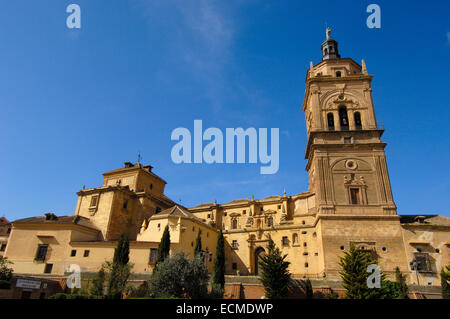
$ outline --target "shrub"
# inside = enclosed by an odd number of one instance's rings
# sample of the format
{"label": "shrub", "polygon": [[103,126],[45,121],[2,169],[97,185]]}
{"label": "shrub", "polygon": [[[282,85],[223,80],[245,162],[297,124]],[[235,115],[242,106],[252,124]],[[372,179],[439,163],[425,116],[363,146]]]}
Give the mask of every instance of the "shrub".
{"label": "shrub", "polygon": [[162,262],[157,264],[150,280],[149,283],[150,292],[153,297],[158,297],[167,296],[180,298],[187,297],[195,299],[198,298],[205,298],[207,295],[207,287],[209,279],[208,271],[201,258],[197,256],[190,260],[185,257],[184,253],[177,253],[167,258]]}

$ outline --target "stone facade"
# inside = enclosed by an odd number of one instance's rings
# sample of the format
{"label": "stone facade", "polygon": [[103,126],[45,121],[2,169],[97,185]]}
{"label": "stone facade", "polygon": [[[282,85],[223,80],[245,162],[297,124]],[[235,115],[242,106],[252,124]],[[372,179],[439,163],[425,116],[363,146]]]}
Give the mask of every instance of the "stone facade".
{"label": "stone facade", "polygon": [[295,195],[271,196],[263,199],[245,198],[222,204],[214,202],[199,205],[188,209],[174,202],[164,195],[165,181],[154,173],[150,165],[126,162],[124,167],[103,174],[103,186],[80,190],[74,215],[58,217],[51,214],[14,221],[5,254],[14,264],[15,273],[64,275],[68,264],[78,264],[84,272],[96,272],[104,261],[112,259],[118,237],[124,232],[130,239],[130,261],[135,264],[133,271],[140,274],[150,274],[154,265],[155,252],[166,224],[171,232],[171,252],[183,251],[192,256],[197,232],[201,230],[203,247],[210,257],[205,260],[209,270],[213,267],[218,230],[222,227],[226,241],[226,271],[228,275],[253,276],[258,274],[258,257],[266,252],[268,243],[271,238],[291,262],[289,270],[297,278],[310,278],[317,281],[330,282],[339,280],[339,258],[353,243],[360,249],[370,252],[378,261],[383,271],[392,279],[396,266],[408,276],[409,284],[439,286],[439,270],[450,261],[450,218],[434,215],[398,215],[391,188],[385,153],[386,143],[381,139],[384,129],[379,126],[375,116],[371,85],[373,76],[369,75],[364,60],[361,65],[349,58],[340,58],[336,42],[328,31],[326,40],[322,46],[322,61],[315,65],[311,62],[306,78],[306,91],[302,107],[307,125],[306,168],[309,178],[309,190]]}

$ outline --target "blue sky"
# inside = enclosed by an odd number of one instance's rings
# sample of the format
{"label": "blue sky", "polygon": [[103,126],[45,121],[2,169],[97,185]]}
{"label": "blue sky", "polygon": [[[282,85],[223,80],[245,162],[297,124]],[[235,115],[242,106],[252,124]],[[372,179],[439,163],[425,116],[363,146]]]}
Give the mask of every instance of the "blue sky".
{"label": "blue sky", "polygon": [[[352,58],[359,63],[365,59],[369,73],[374,75],[373,95],[378,123],[384,125],[388,166],[395,200],[400,214],[415,213],[450,215],[448,200],[450,193],[450,124],[449,96],[450,4],[446,1],[427,2],[419,1],[231,1],[72,0],[2,1],[0,13],[0,146],[1,152],[0,214],[10,219],[39,215],[52,211],[59,215],[73,214],[76,204],[76,192],[83,187],[101,186],[102,173],[122,166],[124,161],[135,161],[140,150],[144,163],[154,165],[154,171],[167,181],[166,194],[187,207],[216,200],[220,203],[246,197],[262,198],[271,195],[281,195],[285,188],[289,196],[308,190],[305,155],[306,132],[302,104],[309,61],[318,63],[321,57],[320,46],[325,37],[325,23],[333,28],[332,36],[339,42],[341,56]],[[173,164],[169,152],[175,143],[170,140],[171,131],[177,127],[193,128],[193,119],[202,119],[204,127],[280,128],[280,168],[276,175],[259,175],[260,164]],[[66,28],[66,7],[73,2],[81,6],[83,27],[79,30]],[[381,29],[369,29],[366,25],[366,6],[376,2],[381,8]]]}

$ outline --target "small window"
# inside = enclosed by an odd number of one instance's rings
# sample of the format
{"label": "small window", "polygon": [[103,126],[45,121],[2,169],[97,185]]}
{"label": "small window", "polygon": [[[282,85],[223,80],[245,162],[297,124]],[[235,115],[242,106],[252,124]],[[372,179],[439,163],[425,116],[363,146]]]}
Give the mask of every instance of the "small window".
{"label": "small window", "polygon": [[157,255],[157,249],[155,248],[151,248],[150,251],[149,260],[149,264],[154,264],[156,263]]}
{"label": "small window", "polygon": [[195,226],[193,226],[192,229],[193,232],[195,232]]}
{"label": "small window", "polygon": [[344,250],[344,246],[340,246],[340,250]]}
{"label": "small window", "polygon": [[53,264],[46,264],[45,266],[44,273],[49,274],[52,272]]}
{"label": "small window", "polygon": [[273,227],[273,218],[271,217],[269,217],[267,221],[268,228],[269,227]]}
{"label": "small window", "polygon": [[352,204],[360,204],[360,199],[359,188],[350,188],[351,205]]}
{"label": "small window", "polygon": [[159,232],[161,229],[161,225],[159,222],[157,226],[158,230]]}
{"label": "small window", "polygon": [[305,268],[308,268],[309,266],[310,265],[306,262],[305,264]]}
{"label": "small window", "polygon": [[260,211],[263,211],[263,207],[262,208],[261,206]]}
{"label": "small window", "polygon": [[282,239],[282,246],[288,246],[289,242],[288,238],[287,236],[283,236]]}
{"label": "small window", "polygon": [[246,210],[243,210],[243,214],[245,215],[246,214]]}
{"label": "small window", "polygon": [[96,207],[98,202],[98,195],[95,195],[91,197],[90,207]]}
{"label": "small window", "polygon": [[436,253],[440,253],[440,251],[437,247],[435,250]]}
{"label": "small window", "polygon": [[224,216],[227,216],[227,212],[226,213],[225,211]]}
{"label": "small window", "polygon": [[123,204],[123,209],[127,209],[128,204],[128,200],[125,200]]}
{"label": "small window", "polygon": [[352,142],[352,138],[350,137],[344,137],[344,144],[351,144]]}
{"label": "small window", "polygon": [[233,240],[232,243],[232,249],[238,249],[238,245],[237,240]]}
{"label": "small window", "polygon": [[152,190],[153,186],[153,184],[150,184],[150,190]]}
{"label": "small window", "polygon": [[194,242],[191,242],[191,247],[195,246],[194,245]]}
{"label": "small window", "polygon": [[7,230],[7,234],[10,234],[11,232],[11,228],[8,228]]}
{"label": "small window", "polygon": [[41,261],[45,260],[48,248],[48,245],[46,244],[39,244],[38,247],[36,255],[35,260]]}
{"label": "small window", "polygon": [[71,257],[75,257],[76,255],[77,250],[76,252],[76,250],[72,250],[71,253]]}
{"label": "small window", "polygon": [[382,247],[382,251],[385,252],[387,251],[387,248],[386,247]]}
{"label": "small window", "polygon": [[308,256],[309,255],[308,252],[304,252],[303,254],[304,256]]}
{"label": "small window", "polygon": [[305,247],[307,247],[307,242],[304,242],[303,245]]}
{"label": "small window", "polygon": [[293,244],[298,244],[298,234],[294,233],[296,234],[293,234]]}
{"label": "small window", "polygon": [[82,256],[87,257],[88,257],[90,253],[90,250],[84,250],[84,255]]}
{"label": "small window", "polygon": [[238,223],[237,219],[233,219],[232,222],[232,229],[237,229],[238,227]]}
{"label": "small window", "polygon": [[305,225],[306,224],[305,220],[302,220],[302,224]]}
{"label": "small window", "polygon": [[341,77],[341,72],[339,71],[336,72],[336,77]]}
{"label": "small window", "polygon": [[6,244],[1,244],[0,251],[3,252],[6,250]]}
{"label": "small window", "polygon": [[318,253],[316,251],[315,256],[318,256]]}
{"label": "small window", "polygon": [[157,215],[160,211],[161,213],[161,208],[159,207],[157,207],[155,212]]}
{"label": "small window", "polygon": [[232,263],[232,268],[233,270],[237,270],[237,263]]}
{"label": "small window", "polygon": [[307,234],[307,231],[302,231],[302,234]]}
{"label": "small window", "polygon": [[209,220],[211,218],[211,214],[208,214],[207,217]]}
{"label": "small window", "polygon": [[281,205],[278,205],[278,209],[281,209]]}

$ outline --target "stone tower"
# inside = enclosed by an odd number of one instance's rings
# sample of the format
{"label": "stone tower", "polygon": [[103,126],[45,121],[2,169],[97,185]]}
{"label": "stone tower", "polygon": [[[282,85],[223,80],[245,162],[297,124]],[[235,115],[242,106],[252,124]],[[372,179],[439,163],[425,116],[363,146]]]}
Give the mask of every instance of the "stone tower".
{"label": "stone tower", "polygon": [[368,74],[363,60],[361,66],[350,58],[340,58],[337,41],[331,39],[331,29],[326,30],[326,39],[321,46],[322,54],[322,61],[314,66],[311,62],[307,75],[305,96],[303,106],[306,119],[308,136],[305,157],[308,161],[306,168],[309,174],[310,190],[316,194],[317,214],[372,215],[396,215],[396,208],[393,199],[384,150],[386,144],[381,139],[384,130],[377,125],[371,93],[371,82],[373,76]]}

